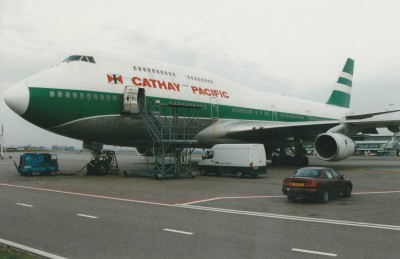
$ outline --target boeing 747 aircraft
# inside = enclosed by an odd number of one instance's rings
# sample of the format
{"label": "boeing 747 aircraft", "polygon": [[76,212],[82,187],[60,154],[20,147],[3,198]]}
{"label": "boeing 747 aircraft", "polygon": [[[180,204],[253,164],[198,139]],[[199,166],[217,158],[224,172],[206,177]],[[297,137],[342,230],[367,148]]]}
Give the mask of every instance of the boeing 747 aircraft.
{"label": "boeing 747 aircraft", "polygon": [[[190,135],[195,141],[189,143],[194,147],[207,148],[219,143],[263,143],[268,156],[274,163],[307,165],[308,161],[302,143],[314,142],[316,154],[323,160],[338,161],[351,156],[355,150],[355,144],[350,137],[359,132],[375,132],[378,127],[386,127],[393,132],[399,132],[400,119],[380,120],[373,116],[387,112],[358,115],[352,115],[350,106],[354,61],[348,58],[326,103],[314,102],[258,91],[210,73],[171,64],[139,58],[122,59],[114,57],[73,55],[57,65],[23,80],[14,85],[6,94],[5,101],[12,110],[26,120],[51,132],[83,141],[85,147],[92,149],[101,149],[103,144],[136,147],[140,153],[151,149],[157,141],[157,123],[161,123],[163,118],[180,126],[181,132],[185,127],[185,117],[188,110],[194,111],[197,122],[195,135]],[[156,122],[152,118],[156,116],[160,119]],[[168,113],[164,110],[169,107]]]}

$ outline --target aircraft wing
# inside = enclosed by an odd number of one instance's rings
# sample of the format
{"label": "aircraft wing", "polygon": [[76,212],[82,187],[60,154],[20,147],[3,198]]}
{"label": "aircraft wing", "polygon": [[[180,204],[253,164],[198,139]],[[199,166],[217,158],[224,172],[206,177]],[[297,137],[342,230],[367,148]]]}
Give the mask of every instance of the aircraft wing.
{"label": "aircraft wing", "polygon": [[200,137],[206,136],[211,139],[222,139],[231,140],[236,139],[244,141],[267,142],[272,142],[275,140],[291,138],[299,138],[305,141],[314,141],[318,135],[327,132],[339,133],[350,136],[360,132],[367,133],[377,133],[376,128],[382,128],[387,127],[393,131],[399,130],[400,122],[400,116],[393,118],[376,118],[373,116],[360,115],[360,117],[368,117],[365,119],[353,119],[318,121],[292,122],[254,121],[221,121],[214,124],[201,132]]}

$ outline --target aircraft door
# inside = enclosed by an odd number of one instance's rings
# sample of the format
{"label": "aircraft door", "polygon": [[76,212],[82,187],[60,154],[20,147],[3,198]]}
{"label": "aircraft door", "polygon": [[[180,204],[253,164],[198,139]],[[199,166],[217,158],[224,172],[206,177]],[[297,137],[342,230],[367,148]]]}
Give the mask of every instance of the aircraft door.
{"label": "aircraft door", "polygon": [[139,114],[140,110],[140,106],[139,104],[142,100],[144,105],[144,89],[132,86],[125,86],[123,102],[123,111],[124,113],[135,114]]}
{"label": "aircraft door", "polygon": [[218,102],[216,98],[214,97],[210,97],[210,102],[211,110],[210,108],[211,112],[210,117],[212,119],[218,119]]}

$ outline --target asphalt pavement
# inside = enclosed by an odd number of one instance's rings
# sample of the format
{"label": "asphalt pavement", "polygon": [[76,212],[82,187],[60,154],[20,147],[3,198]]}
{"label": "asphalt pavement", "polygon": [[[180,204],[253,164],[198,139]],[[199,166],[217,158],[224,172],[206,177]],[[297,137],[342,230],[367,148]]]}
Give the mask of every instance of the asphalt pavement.
{"label": "asphalt pavement", "polygon": [[131,153],[117,153],[121,174],[100,177],[86,176],[83,172],[68,176],[80,170],[90,158],[90,154],[59,153],[60,170],[66,175],[25,177],[18,175],[10,160],[0,160],[0,238],[66,258],[294,258],[397,258],[400,253],[400,202],[400,158],[382,157],[355,157],[336,163],[326,163],[311,157],[311,165],[333,167],[353,181],[353,195],[349,198],[338,197],[325,204],[308,201],[289,203],[281,191],[282,180],[296,168],[290,167],[269,167],[268,174],[255,178],[238,178],[231,176],[198,176],[194,178],[183,177],[178,179],[155,180],[151,177],[123,177],[123,171],[128,170],[143,172],[151,169],[144,159]]}

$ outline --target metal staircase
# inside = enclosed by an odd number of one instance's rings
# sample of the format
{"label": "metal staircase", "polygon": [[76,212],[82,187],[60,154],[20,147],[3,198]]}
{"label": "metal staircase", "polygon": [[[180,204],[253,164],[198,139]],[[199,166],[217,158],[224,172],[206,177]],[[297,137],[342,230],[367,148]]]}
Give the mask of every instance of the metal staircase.
{"label": "metal staircase", "polygon": [[198,142],[199,122],[198,111],[203,106],[177,104],[173,103],[162,104],[158,103],[151,105],[145,106],[144,101],[140,99],[139,104],[139,110],[143,121],[153,141],[153,152],[155,164],[154,169],[154,175],[157,179],[162,178],[167,174],[171,174],[177,176],[186,174],[193,177],[195,176],[191,171],[191,155],[195,146]]}

